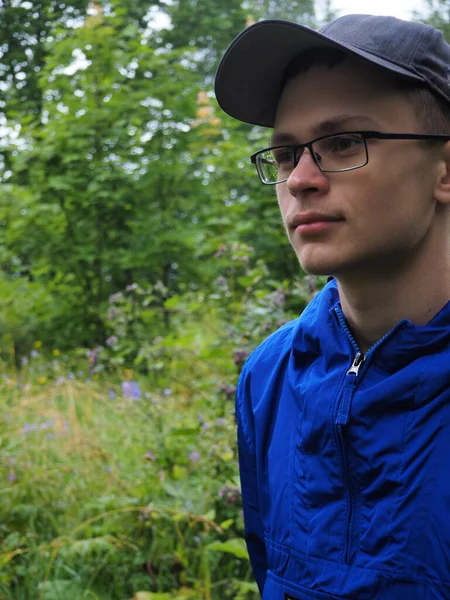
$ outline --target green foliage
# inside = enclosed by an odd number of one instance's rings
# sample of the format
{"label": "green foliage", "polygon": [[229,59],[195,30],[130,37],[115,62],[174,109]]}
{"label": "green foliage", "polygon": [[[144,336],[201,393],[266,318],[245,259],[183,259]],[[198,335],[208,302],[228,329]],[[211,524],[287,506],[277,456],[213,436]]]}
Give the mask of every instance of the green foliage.
{"label": "green foliage", "polygon": [[[264,263],[250,261],[251,247],[234,245],[217,258],[227,267],[212,293],[192,292],[166,298],[167,289],[160,283],[147,290],[136,284],[110,298],[108,322],[114,332],[105,348],[70,357],[37,341],[31,353],[17,357],[20,370],[0,358],[0,366],[10,374],[0,379],[2,425],[0,443],[0,491],[2,495],[2,513],[0,553],[0,592],[6,599],[35,600],[36,585],[41,598],[99,597],[109,600],[136,597],[139,592],[202,600],[225,598],[255,599],[257,595],[244,542],[235,438],[234,401],[236,378],[248,353],[267,333],[300,312],[321,282],[313,280],[278,283],[267,281]],[[145,346],[145,333],[158,336]],[[161,315],[170,316],[165,327],[161,325]]]}
{"label": "green foliage", "polygon": [[[40,0],[37,18],[26,3],[2,6],[4,21],[10,23],[1,65],[7,75],[3,107],[7,128],[1,144],[0,169],[0,264],[6,287],[19,278],[25,283],[20,287],[49,300],[44,311],[37,308],[38,319],[23,309],[15,316],[6,301],[2,312],[13,324],[0,335],[0,341],[28,348],[36,337],[58,348],[93,347],[103,344],[108,332],[103,317],[110,295],[138,281],[143,289],[151,289],[159,280],[167,291],[166,301],[189,290],[203,289],[208,295],[222,270],[212,259],[224,244],[247,243],[268,268],[271,278],[283,281],[299,271],[294,257],[285,252],[285,236],[272,190],[261,187],[247,157],[265,141],[266,132],[236,122],[220,112],[212,94],[212,78],[223,50],[262,4],[234,2],[123,2],[85,3],[76,0],[56,5],[53,0]],[[171,20],[168,28],[158,32],[150,27],[156,10],[164,11]],[[310,4],[304,3],[302,15],[312,14]],[[17,31],[23,19],[27,24],[24,31]]]}

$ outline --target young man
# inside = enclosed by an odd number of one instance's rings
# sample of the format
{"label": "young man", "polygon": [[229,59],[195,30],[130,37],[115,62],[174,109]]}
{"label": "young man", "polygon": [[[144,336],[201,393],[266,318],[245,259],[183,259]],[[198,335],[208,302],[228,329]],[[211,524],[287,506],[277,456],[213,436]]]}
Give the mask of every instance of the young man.
{"label": "young man", "polygon": [[263,21],[248,28],[231,44],[218,69],[215,94],[224,110],[239,120],[275,128],[269,146],[252,157],[263,183],[274,184],[287,234],[304,271],[334,276],[298,319],[274,332],[249,358],[239,380],[236,405],[240,466],[247,543],[254,573],[264,600],[449,600],[450,596],[450,47],[433,27],[386,17],[348,15],[334,21],[319,33],[291,22]]}

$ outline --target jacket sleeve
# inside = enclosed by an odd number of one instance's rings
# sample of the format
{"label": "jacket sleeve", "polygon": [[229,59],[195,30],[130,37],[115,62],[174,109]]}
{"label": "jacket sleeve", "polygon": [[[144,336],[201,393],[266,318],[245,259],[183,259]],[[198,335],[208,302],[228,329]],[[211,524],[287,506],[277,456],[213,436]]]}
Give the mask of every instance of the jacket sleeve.
{"label": "jacket sleeve", "polygon": [[264,531],[260,508],[258,482],[256,464],[256,456],[254,440],[253,414],[251,410],[251,400],[249,396],[249,377],[245,374],[245,366],[238,383],[236,397],[236,415],[240,476],[242,495],[245,531],[245,536],[251,564],[259,590],[262,596],[266,578],[267,566],[266,549],[264,539]]}

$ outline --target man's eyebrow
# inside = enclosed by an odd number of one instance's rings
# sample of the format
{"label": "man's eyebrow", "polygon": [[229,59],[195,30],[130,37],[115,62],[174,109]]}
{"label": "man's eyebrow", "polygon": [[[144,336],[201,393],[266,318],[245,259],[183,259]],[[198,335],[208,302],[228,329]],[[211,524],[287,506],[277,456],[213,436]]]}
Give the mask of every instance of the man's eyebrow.
{"label": "man's eyebrow", "polygon": [[[325,135],[346,131],[350,131],[354,129],[360,130],[366,128],[374,129],[378,126],[375,121],[366,115],[341,115],[325,120],[314,126],[310,129],[311,135],[307,141]],[[295,135],[286,132],[275,132],[270,141],[270,146],[275,146],[285,144],[294,144],[301,143]]]}

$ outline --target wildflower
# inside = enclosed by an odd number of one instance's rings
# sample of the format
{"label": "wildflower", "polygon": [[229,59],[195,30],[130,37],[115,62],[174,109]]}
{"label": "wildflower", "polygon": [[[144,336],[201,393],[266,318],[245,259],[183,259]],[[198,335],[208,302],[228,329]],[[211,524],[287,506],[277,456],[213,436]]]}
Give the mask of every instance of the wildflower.
{"label": "wildflower", "polygon": [[199,413],[198,415],[198,419],[199,423],[203,424],[204,422],[204,418],[203,413]]}
{"label": "wildflower", "polygon": [[55,384],[59,386],[63,384],[65,380],[64,376],[60,376],[56,381]]}
{"label": "wildflower", "polygon": [[116,336],[112,335],[113,336],[108,337],[106,341],[106,344],[111,347],[115,345],[117,343],[118,339]]}
{"label": "wildflower", "polygon": [[236,387],[230,384],[219,384],[219,389],[224,392],[227,398],[227,399],[234,398],[236,391]]}
{"label": "wildflower", "polygon": [[39,352],[38,354],[37,350],[33,350],[30,352],[30,356],[34,358],[39,356]]}
{"label": "wildflower", "polygon": [[221,244],[214,256],[218,258],[221,258],[225,253],[227,249],[227,247],[225,244]]}
{"label": "wildflower", "polygon": [[283,306],[285,302],[285,295],[283,291],[279,289],[274,292],[273,296],[273,300],[276,307],[280,307],[279,308]]}
{"label": "wildflower", "polygon": [[52,353],[54,357],[59,357],[60,355],[60,351],[58,349],[54,349],[53,348]]}
{"label": "wildflower", "polygon": [[80,379],[81,378],[84,376],[84,371],[80,370],[78,372],[77,370],[77,375]]}
{"label": "wildflower", "polygon": [[227,424],[227,420],[224,418],[220,418],[216,419],[216,425],[221,426],[225,425]]}
{"label": "wildflower", "polygon": [[15,471],[10,471],[9,475],[8,476],[8,481],[10,482],[14,482],[17,478],[15,473],[13,472]]}
{"label": "wildflower", "polygon": [[109,296],[109,303],[112,304],[116,302],[121,299],[122,295],[119,291],[118,293],[113,294]]}
{"label": "wildflower", "polygon": [[45,384],[47,380],[48,379],[44,376],[42,376],[38,378],[38,382],[41,384]]}
{"label": "wildflower", "polygon": [[192,507],[192,502],[190,500],[186,500],[185,504],[186,508],[188,508]]}
{"label": "wildflower", "polygon": [[42,346],[42,342],[39,340],[38,340],[34,343],[34,347],[37,349],[41,348]]}
{"label": "wildflower", "polygon": [[226,504],[231,505],[236,503],[240,498],[241,493],[239,488],[226,484],[220,489],[218,493],[219,497],[223,499]]}
{"label": "wildflower", "polygon": [[88,353],[89,365],[89,372],[92,373],[94,368],[96,365],[98,361],[100,353],[102,352],[103,348],[102,346],[98,346],[94,348]]}
{"label": "wildflower", "polygon": [[195,463],[199,462],[200,458],[200,453],[197,451],[192,451],[189,455],[189,460],[193,463]]}
{"label": "wildflower", "polygon": [[68,375],[68,377],[70,380],[74,380],[75,378],[75,376],[73,372],[69,372]]}
{"label": "wildflower", "polygon": [[168,388],[167,388],[163,390],[163,394],[164,396],[168,396],[172,394],[172,390]]}
{"label": "wildflower", "polygon": [[115,398],[116,394],[114,390],[110,389],[108,392],[109,397],[112,401]]}
{"label": "wildflower", "polygon": [[126,381],[122,383],[122,391],[125,397],[136,400],[140,400],[141,396],[141,391],[138,384],[134,381]]}
{"label": "wildflower", "polygon": [[200,543],[201,539],[199,536],[195,536],[194,539],[194,540],[196,543]]}
{"label": "wildflower", "polygon": [[116,317],[117,315],[117,311],[115,307],[114,306],[110,306],[108,309],[107,313],[107,317],[109,321],[113,321]]}
{"label": "wildflower", "polygon": [[29,360],[28,362],[28,357],[24,356],[21,358],[21,362],[23,366],[24,365],[28,364]]}
{"label": "wildflower", "polygon": [[144,459],[150,461],[154,461],[155,459],[154,453],[150,451],[147,451],[145,455],[144,454]]}
{"label": "wildflower", "polygon": [[317,282],[316,277],[312,275],[309,275],[304,278],[305,283],[307,284],[308,292],[311,294],[315,294],[317,291]]}
{"label": "wildflower", "polygon": [[132,284],[131,284],[126,287],[126,291],[128,292],[136,290],[138,287],[139,286],[135,283],[134,283]]}
{"label": "wildflower", "polygon": [[240,348],[242,349],[237,349],[233,351],[234,361],[235,365],[239,366],[243,366],[244,363],[248,355],[249,354],[247,350]]}

